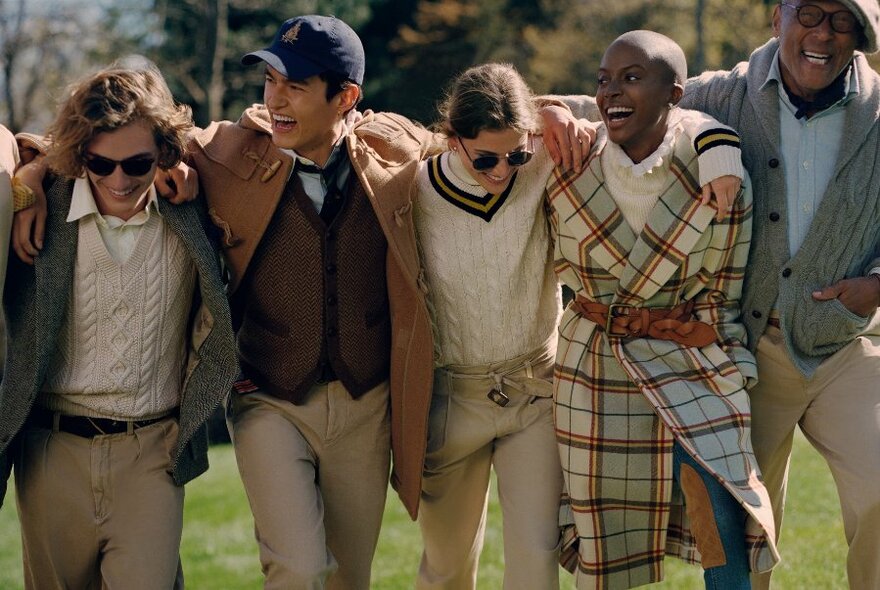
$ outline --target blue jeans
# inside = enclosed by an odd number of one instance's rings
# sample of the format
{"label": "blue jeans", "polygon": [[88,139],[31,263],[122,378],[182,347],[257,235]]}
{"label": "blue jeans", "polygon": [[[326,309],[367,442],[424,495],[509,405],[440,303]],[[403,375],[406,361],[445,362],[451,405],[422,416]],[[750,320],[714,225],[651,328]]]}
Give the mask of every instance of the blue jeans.
{"label": "blue jeans", "polygon": [[706,487],[726,560],[724,565],[704,569],[704,579],[706,588],[710,590],[747,590],[751,588],[749,576],[750,572],[746,546],[745,528],[746,512],[729,491],[725,488],[684,450],[676,440],[673,449],[673,478],[680,484],[681,465],[686,464],[693,468],[699,475]]}

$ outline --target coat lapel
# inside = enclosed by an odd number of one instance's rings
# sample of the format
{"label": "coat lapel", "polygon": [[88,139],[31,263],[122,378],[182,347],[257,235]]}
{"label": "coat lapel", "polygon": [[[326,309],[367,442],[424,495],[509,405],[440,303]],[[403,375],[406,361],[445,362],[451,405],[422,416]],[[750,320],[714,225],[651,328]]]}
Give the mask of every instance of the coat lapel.
{"label": "coat lapel", "polygon": [[617,279],[624,274],[628,256],[637,238],[606,188],[599,157],[605,144],[604,137],[600,137],[597,148],[586,169],[579,175],[573,172],[564,173],[554,172],[556,180],[550,188],[549,199],[560,215],[560,222],[568,227],[572,236],[579,236],[579,248],[583,258],[589,257]]}
{"label": "coat lapel", "polygon": [[[678,149],[685,141],[678,141],[670,162],[670,168],[674,179],[661,196],[649,215],[646,224],[629,253],[628,262],[621,273],[617,299],[626,302],[642,302],[651,298],[672,276],[682,265],[710,223],[715,213],[711,207],[701,205],[699,182],[688,166],[695,164],[696,156],[692,150]],[[688,162],[681,160],[690,156]]]}
{"label": "coat lapel", "polygon": [[[57,180],[47,192],[48,213],[43,251],[35,260],[35,279],[36,341],[39,347],[55,342],[65,315],[72,283],[77,252],[78,232],[79,223],[65,221],[69,212],[74,180]],[[51,354],[51,350],[46,350],[46,354]]]}

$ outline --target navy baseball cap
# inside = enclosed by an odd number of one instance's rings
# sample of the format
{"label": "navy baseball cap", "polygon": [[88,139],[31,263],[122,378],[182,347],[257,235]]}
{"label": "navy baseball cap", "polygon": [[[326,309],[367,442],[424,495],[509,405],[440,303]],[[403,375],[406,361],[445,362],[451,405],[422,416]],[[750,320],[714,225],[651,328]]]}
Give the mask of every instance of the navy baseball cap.
{"label": "navy baseball cap", "polygon": [[264,61],[290,80],[302,80],[329,71],[339,74],[359,85],[363,84],[365,61],[364,49],[359,37],[348,25],[336,17],[315,15],[309,15],[292,18],[283,23],[270,46],[262,50],[251,52],[241,58],[242,65],[251,65]]}

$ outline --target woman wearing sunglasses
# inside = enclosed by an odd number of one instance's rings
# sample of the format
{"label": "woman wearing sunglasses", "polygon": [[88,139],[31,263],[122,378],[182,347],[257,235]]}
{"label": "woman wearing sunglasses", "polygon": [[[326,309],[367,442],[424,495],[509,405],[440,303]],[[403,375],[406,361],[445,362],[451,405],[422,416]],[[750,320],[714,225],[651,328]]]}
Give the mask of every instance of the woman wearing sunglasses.
{"label": "woman wearing sunglasses", "polygon": [[[539,138],[534,96],[516,70],[507,64],[487,64],[467,70],[455,80],[441,109],[441,126],[448,138],[449,150],[420,164],[415,216],[435,334],[435,379],[429,419],[429,434],[419,518],[424,544],[417,588],[475,589],[478,561],[483,541],[490,470],[494,465],[504,524],[505,588],[558,589],[559,511],[563,480],[552,414],[552,381],[561,298],[552,262],[550,226],[545,209],[545,187],[555,166]],[[716,127],[715,119],[694,117],[694,138],[707,126]]]}
{"label": "woman wearing sunglasses", "polygon": [[8,363],[0,393],[0,459],[3,486],[13,463],[28,588],[70,587],[173,588],[182,584],[178,553],[182,527],[183,485],[207,469],[205,421],[230,388],[236,371],[235,345],[215,247],[205,234],[206,214],[197,201],[173,207],[158,199],[152,184],[158,168],[174,167],[183,156],[184,136],[192,125],[188,108],[176,105],[158,71],[108,69],[74,84],[49,131],[53,141],[46,160],[52,173],[45,181],[48,209],[46,240],[34,267],[12,259],[5,303],[10,335]]}
{"label": "woman wearing sunglasses", "polygon": [[562,478],[552,419],[551,386],[555,347],[555,329],[561,306],[560,291],[551,265],[547,219],[543,212],[543,190],[554,164],[533,135],[539,128],[533,96],[518,73],[510,65],[488,64],[468,70],[455,80],[441,110],[443,131],[447,134],[449,150],[422,163],[418,178],[418,194],[415,217],[435,331],[435,373],[419,518],[424,544],[417,588],[474,589],[485,524],[490,468],[494,464],[504,521],[505,588],[558,589],[558,512]]}

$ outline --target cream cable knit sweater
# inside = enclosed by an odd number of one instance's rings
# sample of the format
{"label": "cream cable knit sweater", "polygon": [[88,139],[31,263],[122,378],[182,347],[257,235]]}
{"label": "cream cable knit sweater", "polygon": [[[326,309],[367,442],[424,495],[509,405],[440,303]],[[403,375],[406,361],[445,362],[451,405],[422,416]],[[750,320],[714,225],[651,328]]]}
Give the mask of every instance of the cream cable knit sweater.
{"label": "cream cable knit sweater", "polygon": [[[612,142],[607,142],[600,160],[602,170],[608,190],[628,224],[636,233],[640,233],[647,221],[649,215],[664,189],[670,184],[669,157],[677,140],[691,141],[706,129],[724,127],[704,113],[676,108],[670,115],[668,129],[661,144],[653,153],[637,164],[633,163],[620,146]],[[739,149],[729,146],[716,146],[699,155],[700,183],[703,185],[723,175],[731,175],[743,178],[744,173]],[[602,124],[598,130],[600,141],[608,132]]]}
{"label": "cream cable knit sweater", "polygon": [[188,322],[196,276],[195,268],[178,237],[167,228],[158,215],[153,215],[143,228],[131,256],[122,265],[113,260],[102,240],[93,215],[81,219],[72,294],[47,381],[40,395],[40,403],[52,410],[70,414],[125,419],[145,419],[162,415],[179,405],[186,358]]}
{"label": "cream cable knit sweater", "polygon": [[[539,348],[554,336],[561,309],[560,289],[552,268],[549,229],[544,207],[544,187],[554,164],[537,141],[537,152],[532,161],[520,168],[505,202],[489,222],[452,204],[440,196],[429,179],[429,163],[422,162],[418,177],[418,198],[415,217],[434,315],[440,354],[437,366],[460,365],[474,366],[507,360]],[[440,165],[445,176],[455,189],[479,197],[487,193],[467,174],[456,153],[448,152],[441,155]]]}

